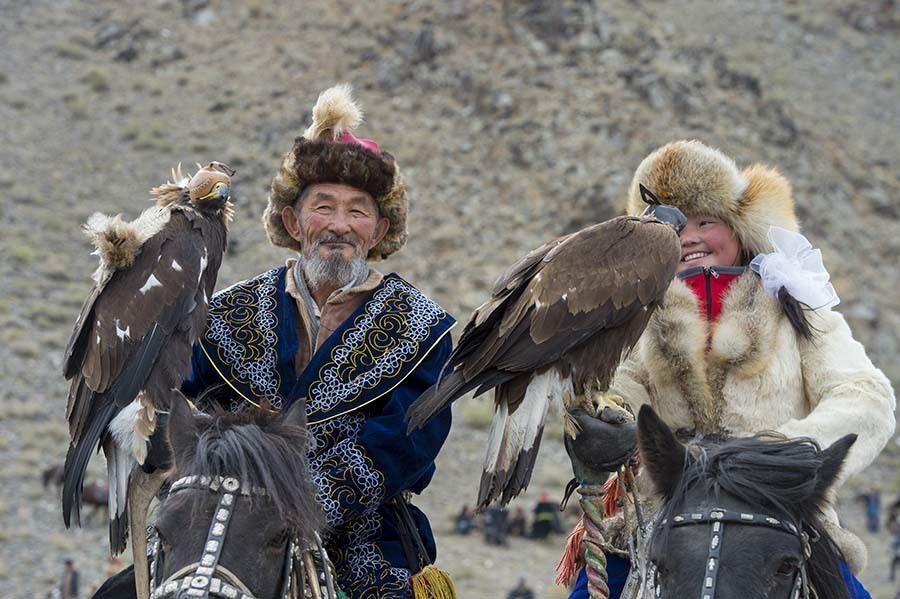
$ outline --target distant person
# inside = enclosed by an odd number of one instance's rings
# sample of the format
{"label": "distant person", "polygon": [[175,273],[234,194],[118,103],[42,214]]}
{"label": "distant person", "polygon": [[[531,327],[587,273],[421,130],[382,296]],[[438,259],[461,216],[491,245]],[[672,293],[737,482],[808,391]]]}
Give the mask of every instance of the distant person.
{"label": "distant person", "polygon": [[521,506],[517,506],[513,515],[509,522],[507,529],[509,535],[512,536],[524,537],[528,536],[528,528],[527,517],[525,511]]}
{"label": "distant person", "polygon": [[468,505],[464,505],[455,520],[455,530],[457,534],[463,535],[467,535],[473,530],[477,528],[477,521],[474,512]]}
{"label": "distant person", "polygon": [[74,567],[72,559],[66,559],[64,563],[64,568],[60,584],[60,593],[61,599],[78,599],[79,573]]}
{"label": "distant person", "polygon": [[485,510],[483,517],[485,542],[490,545],[505,545],[507,533],[507,511],[496,503]]}
{"label": "distant person", "polygon": [[893,552],[890,570],[890,582],[895,581],[898,568],[900,568],[900,497],[891,506],[888,513],[887,527],[889,532],[893,535],[892,552]]}
{"label": "distant person", "polygon": [[877,488],[873,487],[866,492],[860,495],[859,498],[864,504],[868,532],[875,534],[879,532],[880,528],[881,506],[881,497],[880,492]]}
{"label": "distant person", "polygon": [[542,492],[539,499],[534,508],[534,517],[532,527],[532,538],[537,539],[545,539],[552,533],[560,530],[559,512],[556,503],[551,501],[547,492]]}
{"label": "distant person", "polygon": [[535,596],[533,590],[527,586],[525,577],[520,577],[517,586],[509,592],[506,599],[534,599]]}

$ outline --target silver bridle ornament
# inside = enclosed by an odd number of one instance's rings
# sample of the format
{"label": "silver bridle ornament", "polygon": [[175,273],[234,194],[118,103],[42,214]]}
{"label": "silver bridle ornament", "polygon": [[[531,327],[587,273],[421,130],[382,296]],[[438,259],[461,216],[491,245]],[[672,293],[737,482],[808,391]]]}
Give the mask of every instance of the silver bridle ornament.
{"label": "silver bridle ornament", "polygon": [[[819,539],[812,538],[800,527],[789,521],[762,514],[743,512],[718,508],[713,508],[705,512],[684,512],[673,516],[670,525],[668,519],[663,519],[658,523],[661,527],[669,525],[673,527],[701,524],[710,525],[710,538],[703,582],[699,599],[714,599],[717,584],[723,535],[726,523],[745,525],[764,526],[782,531],[797,537],[802,546],[802,556],[791,594],[791,599],[809,599],[817,597],[809,582],[806,567],[811,554],[811,543]],[[662,599],[662,590],[659,584],[658,571],[651,563],[647,569],[647,579],[643,588],[651,592],[652,597]]]}
{"label": "silver bridle ornament", "polygon": [[[228,599],[257,599],[239,577],[219,563],[229,523],[232,517],[237,495],[266,497],[267,493],[264,488],[240,483],[235,477],[193,475],[180,478],[171,484],[168,495],[187,488],[200,489],[219,494],[219,500],[213,516],[200,560],[183,567],[158,584],[160,562],[163,554],[158,536],[148,549],[151,558],[150,599],[168,599],[177,597],[198,598],[220,597]],[[338,599],[329,560],[320,537],[315,533],[315,548],[302,549],[298,538],[291,538],[286,545],[285,563],[283,569],[283,586],[280,596],[286,599],[306,597],[304,589],[308,584],[313,599]],[[313,552],[318,552],[318,557],[321,562],[325,586],[320,585]]]}

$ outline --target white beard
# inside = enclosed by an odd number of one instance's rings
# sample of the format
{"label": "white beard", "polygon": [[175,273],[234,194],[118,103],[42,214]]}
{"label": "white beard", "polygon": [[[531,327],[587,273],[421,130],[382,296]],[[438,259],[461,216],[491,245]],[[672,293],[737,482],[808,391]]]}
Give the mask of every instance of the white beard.
{"label": "white beard", "polygon": [[368,273],[368,264],[362,257],[356,255],[348,261],[338,254],[334,254],[328,257],[321,257],[315,251],[309,256],[304,256],[302,262],[303,273],[307,283],[312,289],[327,285],[341,288],[353,282],[361,281]]}

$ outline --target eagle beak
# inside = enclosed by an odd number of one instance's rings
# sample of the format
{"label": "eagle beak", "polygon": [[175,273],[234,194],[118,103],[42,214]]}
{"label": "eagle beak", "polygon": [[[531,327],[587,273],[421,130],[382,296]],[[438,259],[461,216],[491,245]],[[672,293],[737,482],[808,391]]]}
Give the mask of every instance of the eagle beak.
{"label": "eagle beak", "polygon": [[197,201],[217,200],[222,201],[228,200],[230,196],[230,189],[229,185],[223,182],[217,182],[209,193],[197,199]]}
{"label": "eagle beak", "polygon": [[663,204],[657,204],[655,205],[649,205],[644,211],[642,216],[655,218],[657,220],[668,224],[674,228],[677,234],[680,234],[686,226],[686,218],[682,211],[676,207]]}

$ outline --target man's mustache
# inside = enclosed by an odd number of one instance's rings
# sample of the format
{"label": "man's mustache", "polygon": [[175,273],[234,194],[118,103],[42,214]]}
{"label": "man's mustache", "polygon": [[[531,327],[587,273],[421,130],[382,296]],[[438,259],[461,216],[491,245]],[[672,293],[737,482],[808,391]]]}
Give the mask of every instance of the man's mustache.
{"label": "man's mustache", "polygon": [[314,248],[316,248],[323,244],[330,243],[347,243],[358,249],[360,245],[352,236],[345,235],[322,234],[324,235],[315,240],[314,244]]}

